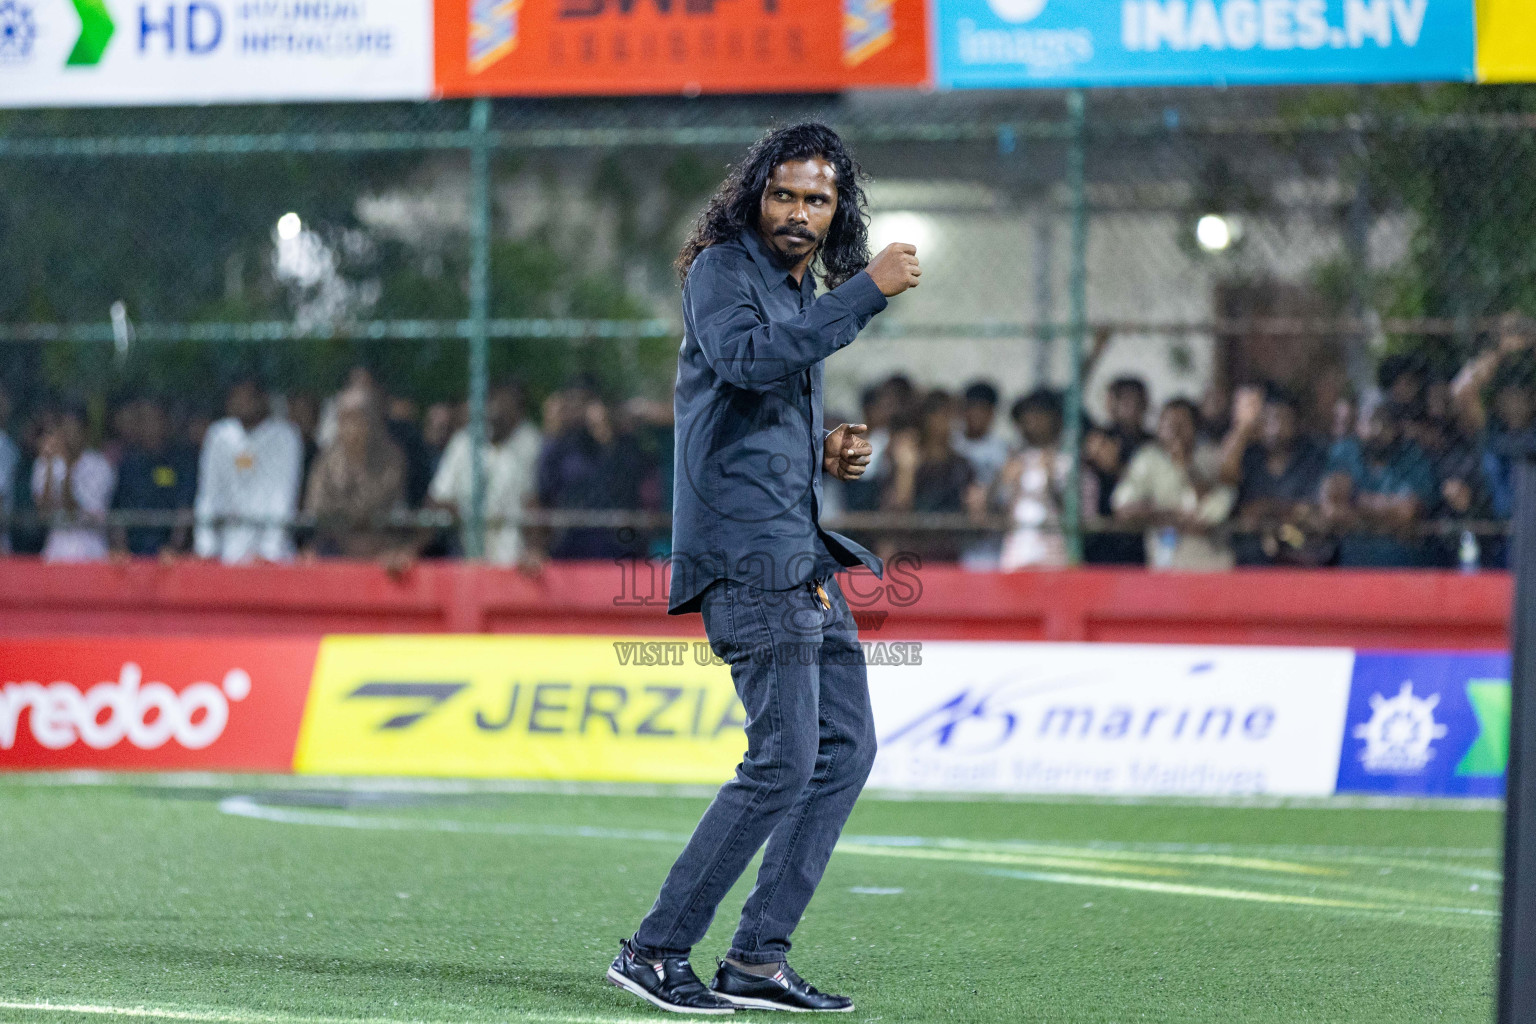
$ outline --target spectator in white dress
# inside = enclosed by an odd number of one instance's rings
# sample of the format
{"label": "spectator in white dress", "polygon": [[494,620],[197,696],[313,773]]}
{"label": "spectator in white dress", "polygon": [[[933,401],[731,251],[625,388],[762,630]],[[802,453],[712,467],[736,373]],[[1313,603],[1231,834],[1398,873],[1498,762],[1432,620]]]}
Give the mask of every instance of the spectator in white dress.
{"label": "spectator in white dress", "polygon": [[1007,514],[1014,524],[1004,541],[999,566],[1004,572],[1033,567],[1060,568],[1068,563],[1062,524],[1063,497],[1070,483],[1072,459],[1061,447],[1064,411],[1061,395],[1048,389],[1040,389],[1017,401],[1011,414],[1023,440],[1023,447],[1006,462],[992,490],[992,507]]}
{"label": "spectator in white dress", "polygon": [[33,466],[31,489],[38,512],[45,516],[59,516],[64,522],[49,527],[42,554],[43,560],[53,562],[86,562],[107,560],[110,552],[105,526],[105,514],[109,508],[115,485],[115,471],[107,458],[98,451],[86,447],[87,436],[84,415],[77,410],[70,409],[60,413],[41,440],[38,457]]}

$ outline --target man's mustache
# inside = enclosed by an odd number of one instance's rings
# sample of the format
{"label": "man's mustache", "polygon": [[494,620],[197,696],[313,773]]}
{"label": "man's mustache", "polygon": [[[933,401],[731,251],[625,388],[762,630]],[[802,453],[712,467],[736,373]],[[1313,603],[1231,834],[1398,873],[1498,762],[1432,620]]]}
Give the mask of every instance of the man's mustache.
{"label": "man's mustache", "polygon": [[774,236],[786,236],[814,242],[816,238],[815,234],[808,229],[786,226],[775,230]]}

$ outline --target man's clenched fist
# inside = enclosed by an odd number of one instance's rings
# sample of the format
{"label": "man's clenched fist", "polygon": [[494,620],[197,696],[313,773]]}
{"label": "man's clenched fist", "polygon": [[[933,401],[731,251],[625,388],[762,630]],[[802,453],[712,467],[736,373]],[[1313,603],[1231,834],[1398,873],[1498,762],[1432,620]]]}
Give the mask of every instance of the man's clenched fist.
{"label": "man's clenched fist", "polygon": [[824,440],[823,467],[825,471],[840,480],[855,480],[862,476],[866,470],[872,454],[872,447],[869,441],[862,436],[869,431],[865,424],[845,424],[831,430]]}
{"label": "man's clenched fist", "polygon": [[906,243],[892,243],[883,249],[866,267],[866,271],[884,296],[891,297],[918,285],[921,272],[914,245]]}

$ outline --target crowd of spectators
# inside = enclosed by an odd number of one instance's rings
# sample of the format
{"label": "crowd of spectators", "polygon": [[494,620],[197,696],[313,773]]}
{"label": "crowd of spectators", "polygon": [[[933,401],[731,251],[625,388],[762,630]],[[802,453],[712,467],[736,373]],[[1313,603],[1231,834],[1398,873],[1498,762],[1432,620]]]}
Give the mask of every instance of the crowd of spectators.
{"label": "crowd of spectators", "polygon": [[[30,410],[12,434],[12,398],[0,388],[0,547],[57,561],[198,557],[233,563],[338,557],[377,560],[398,571],[418,558],[464,554],[468,538],[411,512],[440,511],[463,528],[474,500],[473,460],[480,459],[486,560],[530,569],[544,560],[664,555],[674,473],[670,402],[609,400],[584,376],[545,397],[536,417],[516,381],[500,382],[487,396],[486,438],[474,452],[464,403],[418,404],[386,390],[368,369],[359,366],[333,395],[272,394],[255,377],[235,381],[216,420],[184,401],[138,396],[97,413],[105,440],[93,447],[85,409],[45,403]],[[1418,360],[1388,356],[1380,365],[1375,389],[1318,407],[1319,395],[1260,381],[1196,402],[1176,397],[1151,413],[1147,384],[1131,375],[1112,380],[1103,394],[1104,418],[1083,417],[1077,494],[1086,562],[1196,571],[1243,565],[1501,567],[1507,545],[1498,524],[1512,514],[1511,465],[1536,426],[1536,360],[1530,333],[1514,324],[1451,379],[1436,379]],[[827,482],[823,512],[880,552],[1007,570],[1065,565],[1070,557],[1064,530],[1073,476],[1062,393],[1042,388],[1011,401],[1004,423],[998,389],[984,380],[951,394],[896,375],[863,391],[860,416],[828,415],[867,423],[874,456],[862,480]],[[536,511],[645,513],[632,525],[535,525],[518,517]]]}
{"label": "crowd of spectators", "polygon": [[[335,394],[323,398],[302,392],[274,396],[256,376],[237,379],[225,393],[221,418],[210,417],[186,402],[138,395],[109,409],[103,443],[91,446],[84,407],[43,403],[29,411],[12,437],[12,398],[0,387],[0,543],[9,552],[37,554],[50,561],[93,561],[140,556],[171,560],[191,556],[233,564],[337,557],[379,560],[397,571],[419,557],[463,555],[474,486],[473,450],[466,403],[439,403],[422,410],[411,399],[387,393],[367,368],[357,367]],[[597,558],[651,554],[656,531],[587,528],[535,529],[516,520],[535,509],[665,512],[670,502],[671,406],[640,400],[610,405],[590,378],[578,376],[546,399],[536,426],[523,388],[511,379],[490,388],[486,405],[486,432],[479,451],[486,558],[496,565],[532,567],[545,558]],[[440,529],[414,512],[446,512],[462,529]]]}

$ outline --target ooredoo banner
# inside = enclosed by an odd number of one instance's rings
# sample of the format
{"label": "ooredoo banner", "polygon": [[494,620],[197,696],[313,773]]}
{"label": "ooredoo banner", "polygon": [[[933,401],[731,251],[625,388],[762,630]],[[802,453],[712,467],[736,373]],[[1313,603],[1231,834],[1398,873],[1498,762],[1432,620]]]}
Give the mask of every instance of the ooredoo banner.
{"label": "ooredoo banner", "polygon": [[318,644],[316,640],[91,638],[87,639],[0,640],[0,768],[18,770],[63,769],[289,771]]}
{"label": "ooredoo banner", "polygon": [[432,96],[432,0],[0,0],[0,106],[90,106],[327,100],[423,100]]}
{"label": "ooredoo banner", "polygon": [[645,94],[836,91],[852,86],[915,86],[928,79],[925,0],[438,0],[436,19],[436,70],[438,87],[445,96],[500,95]]}
{"label": "ooredoo banner", "polygon": [[1086,85],[1196,85],[1473,80],[1475,67],[1474,0],[935,0],[936,78],[942,87],[993,88]]}

